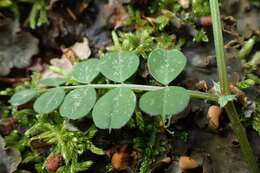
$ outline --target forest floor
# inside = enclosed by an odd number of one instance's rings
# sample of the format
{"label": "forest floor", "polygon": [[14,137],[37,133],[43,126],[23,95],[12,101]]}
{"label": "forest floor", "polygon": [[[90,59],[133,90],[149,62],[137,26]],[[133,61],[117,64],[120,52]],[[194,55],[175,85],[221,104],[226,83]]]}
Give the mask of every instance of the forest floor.
{"label": "forest floor", "polygon": [[[114,172],[163,173],[179,173],[183,172],[202,173],[249,173],[246,162],[241,154],[238,140],[232,131],[229,120],[224,110],[220,112],[216,126],[209,117],[209,111],[214,105],[220,109],[218,105],[209,101],[191,99],[187,108],[183,111],[170,119],[164,124],[161,119],[152,117],[137,109],[128,123],[122,129],[102,130],[94,127],[91,115],[78,120],[65,120],[56,112],[52,113],[48,120],[42,120],[33,109],[31,102],[15,107],[11,106],[8,101],[13,94],[21,89],[38,87],[40,80],[55,77],[65,77],[77,63],[93,58],[102,57],[106,52],[117,51],[134,51],[140,58],[140,65],[136,75],[128,80],[132,83],[143,85],[160,85],[149,73],[146,62],[149,55],[155,48],[176,49],[181,50],[187,58],[187,64],[185,69],[172,83],[190,90],[197,90],[210,93],[214,92],[218,79],[217,67],[209,3],[203,0],[99,0],[53,0],[19,1],[0,0],[0,173],[46,173],[50,172],[71,173],[77,172],[96,173]],[[241,121],[246,129],[250,143],[258,160],[260,159],[260,30],[260,3],[256,0],[222,0],[220,4],[222,26],[231,92],[238,98],[235,102]],[[85,149],[81,152],[79,145],[91,142],[90,152]],[[100,78],[94,80],[98,83],[109,83],[107,79]],[[59,151],[66,152],[71,159],[67,162],[64,154]],[[55,141],[51,140],[59,134],[63,139]],[[74,136],[79,140],[75,143],[71,142]],[[57,129],[61,129],[56,131],[47,126],[51,125]],[[97,94],[102,95],[102,90]]]}

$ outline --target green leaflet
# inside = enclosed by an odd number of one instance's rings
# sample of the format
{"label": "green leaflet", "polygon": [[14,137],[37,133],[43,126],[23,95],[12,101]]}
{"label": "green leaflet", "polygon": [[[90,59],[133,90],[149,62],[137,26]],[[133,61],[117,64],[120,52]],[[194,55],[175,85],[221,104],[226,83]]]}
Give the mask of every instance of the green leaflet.
{"label": "green leaflet", "polygon": [[39,113],[43,113],[47,114],[55,110],[62,102],[65,95],[65,93],[64,89],[60,88],[55,88],[51,89],[39,97],[37,99],[34,103],[33,107],[35,111]]}
{"label": "green leaflet", "polygon": [[94,88],[90,87],[83,87],[85,88],[81,88],[75,89],[68,94],[65,98],[63,103],[60,108],[60,114],[64,117],[66,117],[70,119],[79,119],[87,115],[94,105],[96,101],[96,92]]}
{"label": "green leaflet", "polygon": [[88,84],[92,82],[99,73],[100,71],[99,65],[100,61],[97,59],[89,59],[89,60],[82,62],[76,65],[73,69],[72,74],[72,78],[77,81],[77,82],[82,83]]}
{"label": "green leaflet", "polygon": [[139,65],[139,59],[137,55],[132,52],[111,52],[113,53],[109,53],[105,54],[101,64],[101,73],[107,78],[115,82],[122,82],[126,80],[135,73]]}
{"label": "green leaflet", "polygon": [[40,80],[39,83],[43,85],[48,86],[54,87],[62,85],[66,82],[63,78],[48,78],[46,79]]}
{"label": "green leaflet", "polygon": [[151,52],[151,53],[148,58],[148,67],[149,71],[154,78],[159,82],[165,85],[167,85],[177,77],[183,70],[185,66],[187,61],[185,55],[184,57],[183,53],[176,49],[171,50],[167,50],[160,48],[158,48]]}
{"label": "green leaflet", "polygon": [[148,114],[152,116],[161,115],[163,116],[163,119],[170,116],[178,114],[186,108],[189,102],[190,97],[186,89],[185,89],[181,87],[168,87],[160,90],[152,91],[151,91],[144,94],[140,99],[140,105],[141,110]]}
{"label": "green leaflet", "polygon": [[37,94],[37,92],[35,90],[31,89],[27,89],[20,91],[14,94],[9,101],[13,106],[18,106],[26,103],[33,99]]}
{"label": "green leaflet", "polygon": [[132,115],[135,109],[136,103],[136,97],[134,93],[128,88],[116,88],[111,90],[104,95],[99,99],[94,107],[93,112],[93,119],[95,124],[98,128],[105,129],[118,129],[125,125],[128,122]]}
{"label": "green leaflet", "polygon": [[199,29],[201,30],[196,30],[195,34],[192,41],[197,43],[202,42],[208,42],[209,40],[207,34],[204,29]]}

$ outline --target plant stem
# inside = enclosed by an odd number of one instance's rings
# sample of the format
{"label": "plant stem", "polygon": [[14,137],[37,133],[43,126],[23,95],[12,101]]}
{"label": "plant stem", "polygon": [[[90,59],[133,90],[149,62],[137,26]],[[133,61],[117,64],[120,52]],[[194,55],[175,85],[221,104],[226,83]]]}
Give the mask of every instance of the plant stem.
{"label": "plant stem", "polygon": [[[87,84],[85,85],[67,86],[61,86],[60,88],[68,89],[72,89],[88,87],[92,87],[100,89],[108,89],[122,87],[130,88],[131,89],[141,91],[152,91],[166,88],[162,86],[153,86],[145,85],[127,84]],[[216,96],[203,92],[198,91],[188,90],[189,93],[192,98],[196,98],[201,99],[212,101],[216,101],[218,100],[218,96]]]}
{"label": "plant stem", "polygon": [[260,171],[255,157],[252,149],[249,142],[247,137],[246,132],[238,117],[238,114],[236,110],[235,106],[233,102],[229,102],[225,107],[226,112],[231,122],[232,129],[234,130],[235,134],[237,137],[238,138],[241,150],[248,165],[248,167],[251,173],[259,173]]}
{"label": "plant stem", "polygon": [[224,45],[222,31],[220,15],[218,0],[210,0],[210,4],[212,20],[213,24],[213,30],[214,38],[215,48],[217,60],[218,73],[222,94],[227,95],[229,94],[229,86],[227,72],[227,65],[225,56],[224,51]]}
{"label": "plant stem", "polygon": [[[223,95],[227,95],[230,93],[228,80],[227,69],[227,65],[225,56],[224,51],[223,39],[221,26],[221,22],[219,8],[218,0],[210,0],[211,16],[212,16],[213,26],[214,41],[215,43],[216,54],[218,70],[219,79],[220,81],[221,91]],[[258,173],[260,172],[258,167],[257,162],[250,145],[244,128],[240,121],[239,116],[236,110],[235,106],[233,102],[229,102],[225,107],[226,112],[231,122],[231,125],[233,130],[239,141],[241,150],[243,154],[248,165],[248,167],[251,173]]]}

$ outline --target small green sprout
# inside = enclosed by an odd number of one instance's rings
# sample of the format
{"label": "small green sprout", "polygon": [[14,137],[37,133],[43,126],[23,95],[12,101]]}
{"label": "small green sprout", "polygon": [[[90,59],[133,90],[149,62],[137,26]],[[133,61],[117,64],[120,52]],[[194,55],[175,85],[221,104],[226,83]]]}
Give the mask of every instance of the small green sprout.
{"label": "small green sprout", "polygon": [[239,52],[239,57],[238,55],[239,59],[240,59],[242,60],[247,58],[247,57],[251,52],[256,42],[256,36],[254,36],[247,41],[245,43],[241,50]]}
{"label": "small green sprout", "polygon": [[241,89],[246,89],[251,87],[255,85],[255,81],[251,79],[248,79],[241,81],[237,83],[237,86]]}
{"label": "small green sprout", "polygon": [[193,42],[198,42],[196,43],[203,42],[208,42],[209,40],[207,35],[205,31],[203,30],[205,29],[199,29],[201,30],[197,30],[193,39]]}

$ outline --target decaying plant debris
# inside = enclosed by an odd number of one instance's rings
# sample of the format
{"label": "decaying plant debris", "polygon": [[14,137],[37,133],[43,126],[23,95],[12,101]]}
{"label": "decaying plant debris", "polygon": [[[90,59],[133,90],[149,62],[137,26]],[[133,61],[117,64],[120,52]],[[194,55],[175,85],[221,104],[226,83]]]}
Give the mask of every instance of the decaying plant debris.
{"label": "decaying plant debris", "polygon": [[[46,173],[50,172],[65,173],[89,172],[102,173],[108,172],[167,173],[197,172],[202,173],[256,173],[254,160],[243,136],[237,134],[238,129],[245,128],[256,159],[260,158],[259,138],[260,130],[260,55],[259,51],[260,29],[260,3],[256,0],[219,0],[221,31],[216,29],[216,7],[215,0],[81,0],[74,1],[66,0],[42,0],[28,1],[0,0],[0,173]],[[225,47],[226,67],[220,67],[228,72],[228,84],[223,79],[219,65],[220,59],[219,52]],[[216,39],[216,35],[223,34],[224,40],[223,46]],[[233,102],[238,113],[236,124],[234,122],[234,114]]]}

